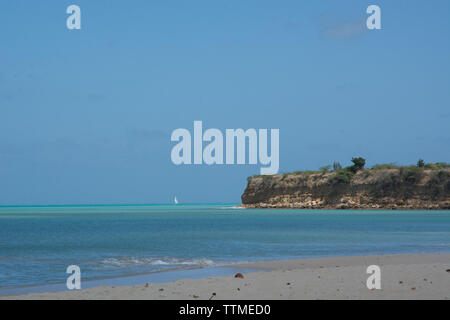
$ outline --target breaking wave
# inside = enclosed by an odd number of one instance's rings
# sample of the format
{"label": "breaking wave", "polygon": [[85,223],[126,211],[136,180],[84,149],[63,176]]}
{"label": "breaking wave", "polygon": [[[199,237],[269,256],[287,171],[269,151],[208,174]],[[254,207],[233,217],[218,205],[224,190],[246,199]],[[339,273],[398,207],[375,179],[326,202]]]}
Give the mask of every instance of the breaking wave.
{"label": "breaking wave", "polygon": [[148,265],[157,266],[214,266],[214,261],[207,259],[195,259],[189,260],[189,259],[163,258],[146,258],[124,257],[119,258],[110,258],[100,261],[101,264],[107,266],[119,267],[142,266]]}

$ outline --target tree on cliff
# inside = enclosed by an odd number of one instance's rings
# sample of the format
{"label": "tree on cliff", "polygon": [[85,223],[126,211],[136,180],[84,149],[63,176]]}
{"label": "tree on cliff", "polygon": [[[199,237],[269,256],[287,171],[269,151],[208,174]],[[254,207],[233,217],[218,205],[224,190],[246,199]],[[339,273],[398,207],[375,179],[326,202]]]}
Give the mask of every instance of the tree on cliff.
{"label": "tree on cliff", "polygon": [[337,171],[342,170],[342,165],[338,162],[334,162],[333,165],[333,171]]}
{"label": "tree on cliff", "polygon": [[[357,171],[363,169],[365,165],[365,159],[360,157],[356,157],[358,158],[352,158],[353,165],[351,166],[346,167],[343,169],[335,170],[336,174],[335,175],[330,177],[329,181],[333,184],[338,184],[342,183],[346,184],[350,183],[350,182]],[[335,168],[339,168],[336,164]]]}
{"label": "tree on cliff", "polygon": [[350,170],[355,173],[359,170],[363,169],[365,165],[365,159],[361,157],[357,157],[359,158],[352,158],[352,160],[351,160],[354,164],[354,165],[350,167]]}
{"label": "tree on cliff", "polygon": [[425,163],[424,160],[420,159],[419,159],[417,163],[417,167],[421,168],[425,167]]}

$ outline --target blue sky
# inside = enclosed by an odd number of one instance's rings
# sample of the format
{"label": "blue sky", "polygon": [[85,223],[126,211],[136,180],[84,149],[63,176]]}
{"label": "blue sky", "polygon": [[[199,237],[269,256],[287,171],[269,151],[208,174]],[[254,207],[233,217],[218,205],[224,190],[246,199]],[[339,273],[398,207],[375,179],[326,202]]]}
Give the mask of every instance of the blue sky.
{"label": "blue sky", "polygon": [[[259,173],[259,166],[174,166],[170,159],[170,133],[177,128],[192,128],[194,120],[202,120],[205,128],[280,128],[280,172],[315,169],[338,160],[345,166],[353,156],[366,157],[368,165],[390,162],[409,164],[422,158],[429,162],[450,161],[450,1],[167,1],[3,1],[0,8],[0,204],[168,203],[176,194],[181,202],[239,202],[248,176]],[[366,9],[369,4],[379,4],[382,15],[382,30],[369,31],[365,27]],[[82,12],[82,30],[69,32],[66,27],[66,8],[71,4],[80,5]]]}

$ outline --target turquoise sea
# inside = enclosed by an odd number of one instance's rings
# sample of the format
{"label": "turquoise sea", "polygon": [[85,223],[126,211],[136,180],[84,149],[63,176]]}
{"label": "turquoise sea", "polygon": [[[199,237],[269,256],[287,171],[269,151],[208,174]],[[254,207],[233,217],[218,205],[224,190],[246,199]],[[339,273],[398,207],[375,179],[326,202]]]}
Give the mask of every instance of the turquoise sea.
{"label": "turquoise sea", "polygon": [[81,268],[83,280],[107,279],[142,274],[153,274],[152,279],[164,279],[165,271],[181,271],[201,267],[211,270],[232,264],[236,262],[311,257],[407,253],[450,253],[450,211],[398,211],[239,209],[229,205],[116,205],[112,206],[51,206],[29,207],[0,207],[0,294],[10,288],[66,283],[66,266],[77,265]]}

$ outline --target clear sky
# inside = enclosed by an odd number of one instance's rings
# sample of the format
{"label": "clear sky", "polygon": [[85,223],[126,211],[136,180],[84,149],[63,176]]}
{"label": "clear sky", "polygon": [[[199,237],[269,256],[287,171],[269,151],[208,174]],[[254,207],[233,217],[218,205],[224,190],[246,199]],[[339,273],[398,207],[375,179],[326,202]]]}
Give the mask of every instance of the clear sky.
{"label": "clear sky", "polygon": [[[170,159],[171,148],[170,133],[177,128],[192,128],[194,120],[202,120],[205,128],[280,128],[280,172],[313,169],[337,161],[347,166],[353,156],[365,157],[368,165],[390,162],[410,165],[422,157],[427,162],[450,161],[450,1],[375,0],[371,1],[249,1],[120,1],[64,0],[28,1],[1,1],[0,9],[0,204],[168,203],[176,194],[181,202],[239,202],[248,176],[259,173],[259,166],[175,166]],[[382,30],[369,30],[365,27],[366,9],[371,3],[381,6]],[[71,4],[80,5],[82,13],[82,29],[70,31],[66,28],[66,8]]]}

